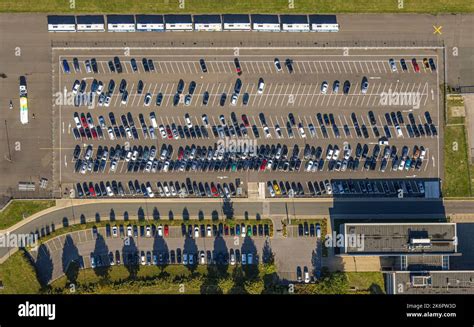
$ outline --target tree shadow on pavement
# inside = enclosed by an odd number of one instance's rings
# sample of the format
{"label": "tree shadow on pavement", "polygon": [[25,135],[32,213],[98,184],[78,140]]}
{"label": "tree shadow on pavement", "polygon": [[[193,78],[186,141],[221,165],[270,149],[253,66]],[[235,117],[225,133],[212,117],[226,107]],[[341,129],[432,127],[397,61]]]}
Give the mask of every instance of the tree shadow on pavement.
{"label": "tree shadow on pavement", "polygon": [[38,254],[36,259],[35,264],[38,280],[42,287],[47,287],[52,278],[53,270],[53,263],[50,252],[48,248],[45,244],[41,244],[38,248]]}
{"label": "tree shadow on pavement", "polygon": [[100,257],[101,262],[100,266],[97,261],[94,270],[95,274],[100,277],[105,279],[108,278],[109,272],[111,268],[108,260],[108,256],[109,250],[104,238],[101,234],[97,234],[94,250],[92,254],[96,257]]}
{"label": "tree shadow on pavement", "polygon": [[133,238],[132,237],[128,237],[124,240],[124,244],[122,248],[122,253],[124,266],[125,266],[129,273],[129,279],[136,279],[139,269],[140,269],[138,257],[138,249]]}
{"label": "tree shadow on pavement", "polygon": [[153,255],[157,255],[157,258],[158,265],[161,269],[162,274],[164,270],[169,263],[169,250],[166,242],[164,238],[163,237],[156,234],[154,237],[153,248]]}
{"label": "tree shadow on pavement", "polygon": [[81,265],[80,264],[81,257],[75,244],[73,239],[72,239],[71,235],[67,235],[63,246],[62,259],[62,271],[66,276],[69,283],[75,284],[77,281],[77,279]]}

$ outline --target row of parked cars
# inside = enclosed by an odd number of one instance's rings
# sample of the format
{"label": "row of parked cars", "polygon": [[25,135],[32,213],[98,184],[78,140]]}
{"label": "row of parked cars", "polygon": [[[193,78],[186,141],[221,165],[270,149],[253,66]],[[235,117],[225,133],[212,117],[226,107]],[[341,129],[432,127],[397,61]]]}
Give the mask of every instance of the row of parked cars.
{"label": "row of parked cars", "polygon": [[[429,58],[429,59],[425,57],[422,60],[423,67],[433,72],[436,71],[436,65],[433,59],[434,58]],[[411,61],[412,66],[414,71],[418,73],[420,72],[420,67],[418,63],[416,58],[412,58]],[[395,60],[392,58],[389,59],[389,64],[393,72],[397,72],[398,70],[397,64]],[[402,57],[399,62],[402,71],[408,71],[408,66],[406,60]]]}
{"label": "row of parked cars", "polygon": [[[270,236],[270,225],[266,223],[247,224],[243,223],[231,225],[224,223],[202,224],[188,224],[182,223],[180,227],[182,237],[196,238],[203,237],[224,237],[228,236],[255,237],[263,237]],[[170,226],[160,224],[158,225],[153,223],[148,225],[143,225],[129,224],[126,226],[122,224],[112,226],[109,224],[106,225],[106,237],[120,238],[131,237],[137,238],[140,237],[163,237],[165,238],[170,236]],[[95,225],[92,229],[94,239],[96,239],[99,232]]]}
{"label": "row of parked cars", "polygon": [[250,252],[246,253],[238,249],[230,249],[229,252],[208,251],[198,250],[194,252],[178,249],[174,250],[166,251],[143,250],[129,251],[122,251],[117,250],[114,252],[111,251],[107,254],[99,254],[92,252],[90,254],[90,262],[93,269],[105,266],[123,265],[155,265],[180,264],[192,266],[197,264],[234,265],[238,264],[245,265],[249,265],[258,264],[258,256],[254,253]]}
{"label": "row of parked cars", "polygon": [[400,179],[374,180],[354,180],[350,179],[346,180],[326,180],[317,181],[308,181],[306,189],[301,182],[279,181],[275,180],[267,182],[267,189],[271,197],[309,197],[335,195],[340,196],[354,197],[359,196],[369,195],[373,197],[396,197],[403,193],[403,197],[423,197],[425,193],[424,181],[420,180],[404,180]]}
{"label": "row of parked cars", "polygon": [[113,197],[117,196],[124,197],[147,197],[152,198],[157,195],[161,197],[212,197],[229,198],[241,195],[241,190],[235,186],[233,182],[226,183],[202,182],[191,181],[188,177],[185,182],[180,183],[177,181],[173,182],[161,181],[157,182],[154,187],[150,181],[140,183],[138,180],[133,181],[131,180],[125,184],[120,181],[108,181],[76,183],[75,187],[77,196],[81,198]]}

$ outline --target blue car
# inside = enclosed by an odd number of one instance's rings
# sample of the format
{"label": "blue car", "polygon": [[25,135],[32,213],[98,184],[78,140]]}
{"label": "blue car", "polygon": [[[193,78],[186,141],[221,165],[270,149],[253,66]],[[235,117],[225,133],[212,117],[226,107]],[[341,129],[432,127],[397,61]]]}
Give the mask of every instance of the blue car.
{"label": "blue car", "polygon": [[65,59],[63,59],[62,63],[64,72],[68,74],[70,73],[70,67],[67,60]]}

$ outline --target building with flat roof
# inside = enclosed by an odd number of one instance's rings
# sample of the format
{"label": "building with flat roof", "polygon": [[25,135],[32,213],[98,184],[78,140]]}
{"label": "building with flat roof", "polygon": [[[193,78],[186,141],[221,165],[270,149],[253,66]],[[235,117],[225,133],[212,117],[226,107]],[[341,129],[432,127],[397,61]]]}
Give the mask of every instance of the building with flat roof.
{"label": "building with flat roof", "polygon": [[[340,226],[340,231],[344,236],[344,246],[341,255],[372,255],[381,256],[442,255],[452,255],[457,253],[457,232],[455,223],[346,223]],[[363,246],[359,246],[355,243],[351,244],[351,238],[358,237],[363,239]]]}
{"label": "building with flat roof", "polygon": [[279,17],[278,15],[260,14],[252,14],[251,16],[252,28],[255,32],[256,31],[279,32],[281,30]]}
{"label": "building with flat roof", "polygon": [[474,271],[421,271],[417,272],[403,271],[397,271],[395,272],[385,273],[385,283],[387,294],[470,294],[474,294]]}
{"label": "building with flat roof", "polygon": [[251,25],[250,16],[247,14],[224,14],[223,16],[222,14],[223,30],[226,31],[251,31]]}
{"label": "building with flat roof", "polygon": [[151,32],[149,31],[158,32],[165,31],[165,26],[164,19],[163,15],[137,15],[135,16],[136,26],[136,30],[139,31],[146,31]]}
{"label": "building with flat roof", "polygon": [[135,30],[135,19],[133,15],[107,15],[107,26],[108,32],[134,32]]}
{"label": "building with flat roof", "polygon": [[379,257],[381,269],[383,271],[412,271],[435,270],[450,270],[450,256],[460,256],[458,249],[457,231],[455,223],[345,223],[340,226],[340,233],[339,237],[343,240],[336,250],[338,256],[360,256]]}
{"label": "building with flat roof", "polygon": [[86,32],[88,31],[101,32],[105,31],[105,20],[103,15],[79,15],[81,16],[76,16],[77,30],[78,31],[82,31]]}
{"label": "building with flat roof", "polygon": [[199,31],[222,31],[222,23],[221,16],[219,15],[193,15],[194,23],[194,30]]}
{"label": "building with flat roof", "polygon": [[71,15],[48,15],[47,17],[48,27],[48,31],[51,32],[75,32],[76,30],[76,20],[75,16]]}
{"label": "building with flat roof", "polygon": [[310,27],[307,15],[280,15],[281,30],[283,31],[292,32],[308,32],[310,31]]}
{"label": "building with flat roof", "polygon": [[339,25],[337,21],[337,19],[335,15],[308,15],[311,31],[320,32],[338,32],[339,30]]}
{"label": "building with flat roof", "polygon": [[164,16],[165,22],[165,28],[166,30],[175,31],[192,31],[193,29],[193,23],[192,16],[190,15],[175,15],[169,14],[171,15],[166,15]]}

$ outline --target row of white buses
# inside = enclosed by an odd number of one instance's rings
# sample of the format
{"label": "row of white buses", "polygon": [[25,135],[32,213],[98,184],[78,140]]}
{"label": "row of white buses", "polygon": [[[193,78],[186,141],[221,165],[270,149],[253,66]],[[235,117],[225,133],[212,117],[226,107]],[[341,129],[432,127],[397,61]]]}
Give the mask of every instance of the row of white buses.
{"label": "row of white buses", "polygon": [[84,32],[88,31],[101,32],[139,32],[143,31],[150,32],[175,31],[248,31],[281,32],[339,32],[339,26],[335,15],[282,15],[260,14],[225,14],[221,15],[211,14],[209,15],[92,15],[58,15],[48,16],[48,32]]}

